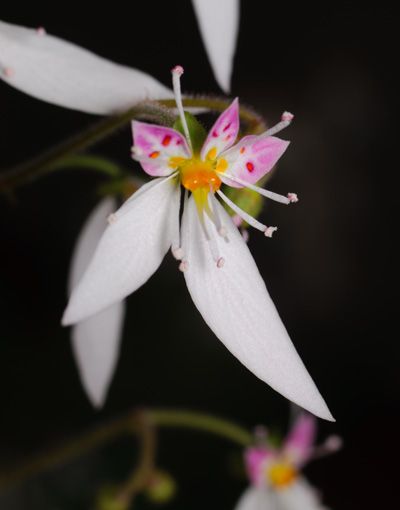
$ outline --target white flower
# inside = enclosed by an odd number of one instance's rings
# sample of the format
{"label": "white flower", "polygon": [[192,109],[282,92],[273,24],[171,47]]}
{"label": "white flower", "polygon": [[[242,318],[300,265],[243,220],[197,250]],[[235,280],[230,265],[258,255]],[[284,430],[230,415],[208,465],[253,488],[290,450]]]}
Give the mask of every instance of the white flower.
{"label": "white flower", "polygon": [[[171,91],[149,75],[139,70],[111,62],[71,43],[50,35],[42,28],[31,29],[0,21],[0,78],[10,85],[34,97],[60,106],[95,114],[111,114],[122,111],[143,100],[168,98],[172,97]],[[106,310],[75,326],[72,331],[72,343],[82,382],[92,403],[98,407],[103,404],[118,356],[124,311],[124,303],[116,303]],[[199,21],[200,31],[218,83],[225,91],[229,90],[239,22],[239,0],[222,0],[210,6],[210,0],[192,0]],[[111,202],[101,202],[87,221],[77,242],[71,266],[70,287],[74,286],[84,271],[105,226],[101,221]]]}
{"label": "white flower", "polygon": [[[54,104],[89,113],[100,114],[110,114],[127,109],[136,103],[148,99],[163,99],[171,97],[171,91],[151,76],[139,70],[114,63],[74,44],[48,34],[43,28],[32,29],[0,21],[0,77],[10,85],[34,97]],[[192,0],[197,15],[201,34],[217,80],[223,90],[229,92],[235,46],[238,32],[239,12],[239,0],[234,0]]]}
{"label": "white flower", "polygon": [[265,443],[248,448],[245,452],[245,461],[247,473],[251,484],[244,492],[236,505],[235,510],[324,510],[317,492],[301,474],[301,469],[311,460],[338,451],[341,447],[341,439],[337,436],[331,436],[321,445],[315,447],[316,431],[316,420],[310,415],[302,412],[296,420],[280,448],[269,444],[267,435]]}
{"label": "white flower", "polygon": [[[180,262],[191,297],[205,320],[217,336],[240,361],[261,379],[288,398],[317,415],[332,420],[332,416],[292,344],[266,289],[247,246],[231,218],[215,197],[215,193],[251,225],[270,236],[270,229],[237,207],[220,189],[222,182],[231,186],[249,188],[287,205],[292,200],[258,187],[254,183],[270,170],[289,144],[272,135],[289,124],[293,116],[285,112],[280,123],[260,136],[247,136],[234,145],[239,129],[238,104],[237,99],[218,118],[201,147],[194,146],[199,142],[191,138],[181,102],[179,78],[184,70],[178,66],[173,71],[173,81],[177,104],[185,137],[175,129],[133,121],[134,154],[147,173],[157,178],[143,186],[113,215],[90,264],[82,279],[73,292],[63,319],[63,325],[75,324],[121,300],[145,283],[159,266],[169,248]],[[186,189],[182,223],[180,227],[180,210],[181,185]],[[154,304],[155,308],[162,306],[162,299]]]}
{"label": "white flower", "polygon": [[[93,405],[100,408],[105,400],[118,358],[125,308],[125,301],[120,301],[73,326],[71,334],[73,351],[76,359],[82,383]],[[77,240],[71,262],[71,266],[69,286],[70,292],[76,286],[83,275],[92,257],[107,224],[106,220],[116,207],[116,201],[111,198],[104,198],[95,208],[86,221]]]}

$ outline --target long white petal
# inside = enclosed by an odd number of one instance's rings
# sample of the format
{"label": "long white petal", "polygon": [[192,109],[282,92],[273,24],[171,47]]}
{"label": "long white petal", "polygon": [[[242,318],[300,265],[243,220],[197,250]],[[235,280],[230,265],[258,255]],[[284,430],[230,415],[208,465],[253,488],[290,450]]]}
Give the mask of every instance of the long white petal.
{"label": "long white petal", "polygon": [[76,323],[123,299],[146,282],[159,266],[171,243],[176,216],[179,212],[179,189],[171,179],[159,178],[145,185],[116,212],[101,239],[91,262],[81,281],[73,292],[63,318],[63,324],[68,325]]}
{"label": "long white petal", "polygon": [[[324,401],[296,351],[278,314],[246,244],[224,208],[216,201],[221,222],[227,233],[228,242],[218,236],[214,236],[219,254],[225,261],[223,267],[217,267],[199,220],[194,200],[191,198],[184,212],[183,219],[183,247],[188,268],[184,273],[187,285],[194,302],[206,322],[216,335],[243,364],[257,376],[283,395],[316,415],[329,420],[333,419]],[[208,232],[216,228],[205,214],[205,225]]]}
{"label": "long white petal", "polygon": [[[101,407],[104,403],[119,355],[121,335],[125,309],[125,301],[121,301],[73,326],[71,333],[72,346],[82,383],[90,400],[94,406]],[[105,198],[98,204],[85,223],[77,240],[72,258],[69,283],[69,290],[70,294],[79,282],[88,266],[107,224],[107,217],[116,209],[116,201],[112,198]]]}
{"label": "long white petal", "polygon": [[303,478],[302,478],[283,489],[275,491],[276,495],[276,499],[279,505],[279,510],[328,510],[320,502],[316,490]]}
{"label": "long white petal", "polygon": [[239,26],[239,14],[240,9],[239,0],[192,0],[194,8],[198,21],[203,41],[217,82],[226,93],[230,93],[232,71]]}
{"label": "long white petal", "polygon": [[110,114],[126,109],[140,101],[148,99],[172,98],[172,92],[166,87],[149,75],[141,71],[114,63],[72,43],[47,34],[42,30],[36,30],[0,21],[0,77],[12,86],[36,98],[58,105],[90,113],[101,114]]}
{"label": "long white petal", "polygon": [[[277,505],[274,493],[266,488],[256,487],[251,486],[243,493],[236,505],[234,510],[283,510]],[[309,510],[305,506],[304,510]]]}

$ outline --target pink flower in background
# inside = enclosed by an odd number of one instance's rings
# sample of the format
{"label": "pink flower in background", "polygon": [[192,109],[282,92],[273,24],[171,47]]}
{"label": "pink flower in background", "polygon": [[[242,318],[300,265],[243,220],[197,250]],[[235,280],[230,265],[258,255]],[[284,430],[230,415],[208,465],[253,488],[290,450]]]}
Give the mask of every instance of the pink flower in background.
{"label": "pink flower in background", "polygon": [[301,470],[309,462],[314,459],[336,451],[341,448],[342,440],[337,436],[330,436],[322,445],[316,446],[316,419],[308,414],[302,412],[295,421],[289,433],[279,448],[268,443],[268,435],[264,444],[248,448],[245,452],[245,463],[247,473],[251,486],[244,492],[234,510],[321,510],[325,507],[321,505],[317,491],[311,486],[301,474]]}
{"label": "pink flower in background", "polygon": [[[270,237],[273,230],[238,208],[220,189],[222,183],[237,187],[247,187],[275,200],[288,204],[296,198],[281,196],[258,187],[254,183],[269,172],[288,146],[287,142],[271,136],[290,123],[293,115],[285,113],[280,123],[261,135],[245,137],[234,145],[239,129],[238,103],[237,99],[220,115],[199,149],[194,147],[182,106],[179,80],[183,70],[177,66],[173,71],[173,83],[184,136],[175,129],[133,121],[134,155],[148,174],[157,178],[143,186],[112,215],[87,270],[73,291],[63,318],[63,325],[76,324],[120,301],[141,286],[157,269],[169,248],[180,262],[191,297],[204,319],[216,335],[245,366],[261,379],[288,398],[319,416],[328,419],[333,419],[324,401],[300,359],[274,306],[247,246],[231,218],[215,197],[220,198],[247,222]],[[185,191],[182,219],[180,222],[181,188]]]}

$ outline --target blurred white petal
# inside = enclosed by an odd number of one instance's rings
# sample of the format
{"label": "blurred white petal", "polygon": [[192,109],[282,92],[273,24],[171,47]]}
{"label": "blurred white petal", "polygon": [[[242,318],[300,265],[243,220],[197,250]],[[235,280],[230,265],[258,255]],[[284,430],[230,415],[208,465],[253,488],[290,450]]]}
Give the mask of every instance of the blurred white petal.
{"label": "blurred white petal", "polygon": [[329,420],[334,419],[296,351],[269,295],[252,256],[240,233],[223,207],[216,201],[217,212],[227,232],[228,243],[216,234],[214,226],[206,214],[204,220],[208,232],[214,232],[216,245],[220,255],[225,261],[223,267],[218,268],[211,254],[209,243],[206,239],[198,217],[195,201],[191,197],[183,214],[182,243],[188,267],[184,274],[191,297],[206,322],[216,335],[235,356],[253,373],[287,398],[320,417]]}
{"label": "blurred white petal", "polygon": [[74,324],[94,314],[123,299],[145,283],[159,266],[171,244],[172,236],[176,226],[176,218],[179,213],[180,188],[170,179],[159,178],[143,186],[113,215],[113,220],[102,236],[89,267],[73,292],[63,318],[63,325]]}
{"label": "blurred white petal", "polygon": [[173,97],[172,92],[166,87],[149,75],[141,71],[114,63],[76,45],[45,33],[41,30],[32,29],[0,21],[0,77],[12,86],[32,96],[50,103],[85,112],[99,114],[111,114],[128,108],[138,102],[148,99],[160,99]]}
{"label": "blurred white petal", "polygon": [[[82,383],[90,400],[94,406],[101,407],[104,403],[111,380],[118,360],[125,308],[125,302],[121,301],[72,327],[71,335],[73,351]],[[97,205],[85,223],[77,240],[72,258],[69,285],[69,293],[77,285],[84,272],[87,268],[107,224],[107,217],[116,209],[116,201],[111,198],[105,198]]]}
{"label": "blurred white petal", "polygon": [[231,78],[239,27],[239,21],[240,9],[239,0],[192,0],[195,12],[197,16],[201,34],[216,80],[224,92],[229,93],[231,86]]}
{"label": "blurred white petal", "polygon": [[[276,503],[275,494],[271,491],[264,487],[257,487],[251,486],[247,488],[240,498],[234,510],[282,510]],[[308,510],[306,507],[304,510]]]}
{"label": "blurred white petal", "polygon": [[328,510],[320,502],[316,490],[303,478],[301,478],[284,489],[276,490],[275,492],[279,510]]}

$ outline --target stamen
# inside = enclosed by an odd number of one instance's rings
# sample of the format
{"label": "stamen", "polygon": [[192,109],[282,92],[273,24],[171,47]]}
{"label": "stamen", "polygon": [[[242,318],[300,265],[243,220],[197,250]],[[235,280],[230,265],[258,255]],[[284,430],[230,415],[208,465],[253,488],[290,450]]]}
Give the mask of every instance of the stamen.
{"label": "stamen", "polygon": [[343,441],[341,437],[337,435],[331,435],[326,439],[324,443],[318,446],[314,447],[314,448],[310,457],[310,460],[318,459],[334,453],[340,450],[343,445]]}
{"label": "stamen", "polygon": [[293,203],[297,203],[299,201],[298,197],[296,193],[288,193],[287,196],[290,202]]}
{"label": "stamen", "polygon": [[265,189],[258,186],[250,183],[244,180],[226,173],[220,173],[220,175],[230,179],[233,181],[243,185],[245,187],[252,190],[257,192],[262,195],[277,202],[282,203],[287,205],[293,202],[298,201],[297,194],[290,193],[287,197],[284,196]]}
{"label": "stamen", "polygon": [[[172,239],[171,246],[171,250],[172,254],[176,260],[182,260],[184,257],[184,251],[181,245],[180,224],[180,215],[178,209],[178,213],[173,223]],[[186,199],[186,192],[185,194],[185,201]]]}
{"label": "stamen", "polygon": [[266,132],[261,135],[260,134],[260,138],[265,138],[263,137],[271,136],[279,132],[289,126],[294,118],[294,115],[289,112],[285,111],[282,115],[281,117],[281,121],[267,130]]}
{"label": "stamen", "polygon": [[[211,255],[215,262],[217,267],[220,268],[224,265],[225,259],[219,255],[218,243],[217,240],[212,231],[210,232],[205,223],[204,212],[206,213],[210,220],[218,230],[216,219],[213,212],[210,207],[209,203],[207,201],[203,208],[198,208],[198,212],[199,220],[201,225],[207,242],[210,250]],[[212,201],[215,198],[213,194],[208,194],[208,198]],[[215,209],[215,207],[212,208]]]}
{"label": "stamen", "polygon": [[182,124],[186,139],[191,150],[192,148],[190,136],[188,126],[186,120],[182,102],[181,88],[180,83],[180,78],[184,71],[183,67],[178,65],[173,68],[172,71],[173,91],[174,89],[175,100]]}
{"label": "stamen", "polygon": [[241,229],[241,232],[243,240],[247,243],[248,243],[250,235],[249,234],[248,229],[244,228],[246,229]]}
{"label": "stamen", "polygon": [[[231,209],[245,221],[253,227],[259,230],[264,233],[269,238],[277,228],[278,227],[268,227],[257,220],[240,208],[225,195],[221,190],[217,190],[218,195],[220,196]],[[274,229],[271,234],[271,229]]]}
{"label": "stamen", "polygon": [[182,260],[182,261],[179,266],[179,270],[182,272],[183,272],[187,271],[188,267],[188,262],[186,260]]}
{"label": "stamen", "polygon": [[223,267],[225,263],[225,259],[222,257],[220,257],[217,261],[217,268],[221,268]]}
{"label": "stamen", "polygon": [[278,228],[276,227],[267,227],[267,228],[264,233],[265,236],[271,238],[272,238],[274,232],[278,230]]}
{"label": "stamen", "polygon": [[111,213],[107,218],[107,221],[109,225],[110,225],[114,224],[117,220],[117,215],[115,213]]}
{"label": "stamen", "polygon": [[8,78],[10,78],[14,76],[14,69],[10,67],[3,67],[2,71],[4,76]]}
{"label": "stamen", "polygon": [[227,240],[227,231],[226,227],[223,226],[221,220],[218,210],[218,205],[217,201],[214,196],[212,188],[212,186],[210,186],[210,196],[209,194],[213,216],[213,221],[216,227],[216,229],[219,235]]}
{"label": "stamen", "polygon": [[36,31],[39,36],[43,36],[46,35],[46,31],[44,27],[41,26],[37,28]]}

